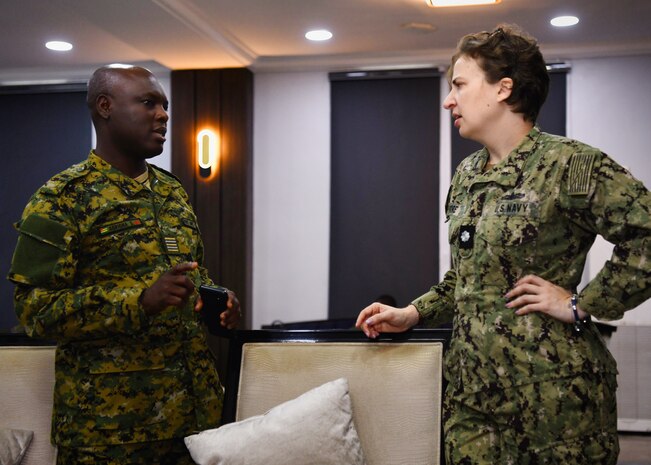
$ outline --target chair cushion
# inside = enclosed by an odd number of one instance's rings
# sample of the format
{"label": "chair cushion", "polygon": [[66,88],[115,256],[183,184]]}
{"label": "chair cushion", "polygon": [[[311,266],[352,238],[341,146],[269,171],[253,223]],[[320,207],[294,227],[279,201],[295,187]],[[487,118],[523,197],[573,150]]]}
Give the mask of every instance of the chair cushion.
{"label": "chair cushion", "polygon": [[21,462],[30,444],[33,437],[33,432],[25,430],[5,428],[0,428],[0,464],[5,465],[19,465]]}
{"label": "chair cushion", "polygon": [[54,465],[56,461],[56,448],[50,443],[54,387],[55,383],[55,346],[1,346],[0,351],[0,426],[34,432],[33,438],[27,452],[22,459],[21,465]]}
{"label": "chair cushion", "polygon": [[341,464],[360,465],[365,464],[363,453],[352,415],[352,408],[347,379],[341,378],[317,387],[260,415],[186,437],[185,442],[195,462],[201,465],[208,464],[284,465],[289,464],[313,465]]}

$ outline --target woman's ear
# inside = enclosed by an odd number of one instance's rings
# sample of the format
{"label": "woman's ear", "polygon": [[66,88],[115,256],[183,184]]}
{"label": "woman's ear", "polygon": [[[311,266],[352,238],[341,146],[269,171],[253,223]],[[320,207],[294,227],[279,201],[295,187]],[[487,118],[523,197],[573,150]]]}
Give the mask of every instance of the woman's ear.
{"label": "woman's ear", "polygon": [[499,83],[498,98],[499,101],[503,101],[509,98],[511,94],[513,86],[513,79],[506,77],[501,79]]}

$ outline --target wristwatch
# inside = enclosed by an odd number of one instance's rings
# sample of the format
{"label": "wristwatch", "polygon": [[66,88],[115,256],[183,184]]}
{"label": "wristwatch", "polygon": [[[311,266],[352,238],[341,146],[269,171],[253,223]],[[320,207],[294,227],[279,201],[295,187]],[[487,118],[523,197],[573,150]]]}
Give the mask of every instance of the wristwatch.
{"label": "wristwatch", "polygon": [[578,300],[577,294],[572,294],[571,298],[569,303],[574,316],[574,332],[578,334],[584,330],[584,326],[590,317],[588,316],[584,319],[580,319],[577,308],[577,298]]}

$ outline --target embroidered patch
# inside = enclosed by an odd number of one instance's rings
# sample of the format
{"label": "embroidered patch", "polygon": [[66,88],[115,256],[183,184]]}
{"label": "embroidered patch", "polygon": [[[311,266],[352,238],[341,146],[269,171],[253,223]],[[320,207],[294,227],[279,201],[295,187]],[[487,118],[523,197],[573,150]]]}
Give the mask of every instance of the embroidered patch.
{"label": "embroidered patch", "polygon": [[589,192],[592,168],[595,157],[594,153],[587,154],[583,153],[575,153],[571,158],[568,171],[568,195],[587,195]]}
{"label": "embroidered patch", "polygon": [[474,242],[474,237],[475,229],[474,225],[464,225],[460,227],[459,236],[459,249],[472,249]]}
{"label": "embroidered patch", "polygon": [[538,205],[537,203],[529,202],[507,201],[500,201],[497,205],[494,212],[497,215],[533,217],[539,217]]}
{"label": "embroidered patch", "polygon": [[179,247],[178,240],[174,237],[164,237],[164,242],[168,253],[179,253]]}
{"label": "embroidered patch", "polygon": [[115,223],[108,225],[100,227],[99,230],[100,235],[104,236],[105,235],[114,233],[122,230],[127,229],[141,225],[142,223],[140,219],[131,219],[126,221],[122,222]]}
{"label": "embroidered patch", "polygon": [[525,193],[521,192],[512,192],[504,195],[504,196],[500,199],[505,201],[508,200],[517,200],[522,199],[525,197]]}

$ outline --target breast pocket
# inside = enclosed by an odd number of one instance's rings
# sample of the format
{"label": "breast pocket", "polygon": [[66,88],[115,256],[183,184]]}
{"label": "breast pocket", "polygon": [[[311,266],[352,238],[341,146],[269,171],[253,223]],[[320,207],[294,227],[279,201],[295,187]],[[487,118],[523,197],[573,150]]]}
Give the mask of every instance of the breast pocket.
{"label": "breast pocket", "polygon": [[485,284],[490,283],[505,289],[511,288],[518,279],[527,274],[532,273],[539,261],[538,253],[539,223],[537,219],[512,216],[494,216],[482,219],[477,224],[476,252],[475,267],[479,270],[487,270],[483,274]]}
{"label": "breast pocket", "polygon": [[93,419],[102,419],[95,425],[96,429],[105,430],[128,429],[165,420],[158,415],[163,407],[164,390],[169,387],[177,388],[173,375],[167,374],[164,355],[160,348],[132,344],[128,346],[100,347],[86,356],[88,374],[78,388],[81,409],[93,412]]}
{"label": "breast pocket", "polygon": [[528,270],[538,262],[538,243],[540,222],[535,218],[508,216],[497,216],[484,218],[477,223],[477,239],[480,243],[475,246],[481,247],[483,251],[482,256],[485,260],[502,269],[507,270],[516,277],[520,276]]}
{"label": "breast pocket", "polygon": [[160,254],[160,249],[157,229],[151,217],[130,215],[122,215],[109,212],[109,217],[99,222],[87,233],[81,248],[86,252],[82,258],[85,266],[93,267],[98,275],[124,274],[134,271],[141,276],[147,273],[153,262],[152,258]]}
{"label": "breast pocket", "polygon": [[492,246],[508,248],[524,245],[533,242],[537,239],[539,230],[539,221],[533,218],[513,216],[493,216],[482,218],[478,223],[477,232],[480,237]]}
{"label": "breast pocket", "polygon": [[116,238],[116,246],[119,247],[120,254],[125,263],[141,278],[149,277],[154,274],[159,270],[167,268],[168,264],[164,258],[160,236],[160,231],[153,220],[143,220],[139,226],[128,230]]}

